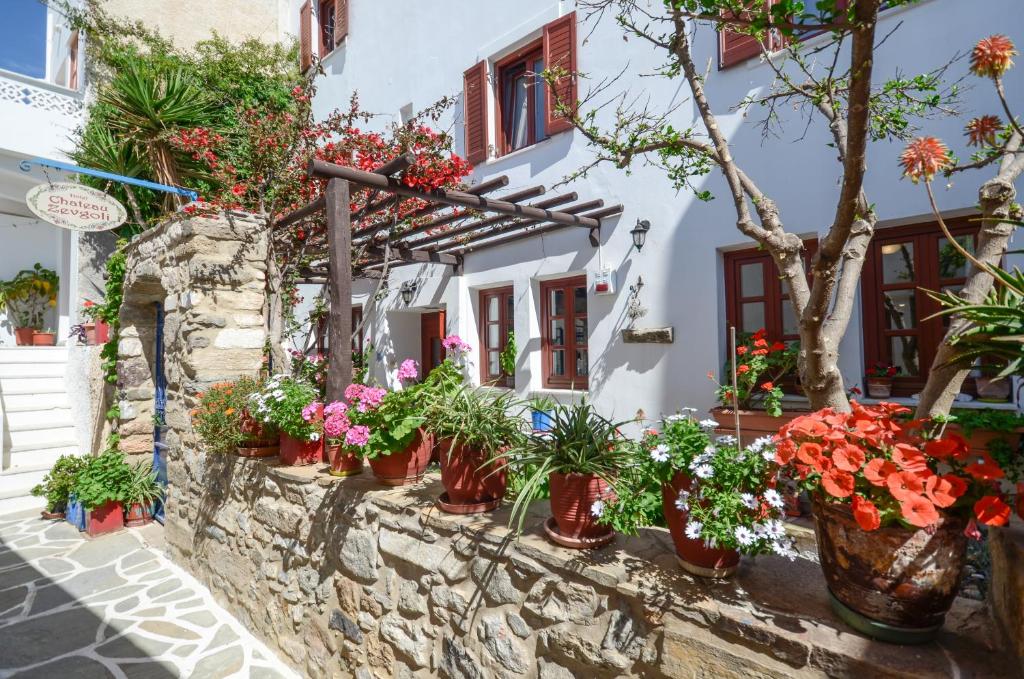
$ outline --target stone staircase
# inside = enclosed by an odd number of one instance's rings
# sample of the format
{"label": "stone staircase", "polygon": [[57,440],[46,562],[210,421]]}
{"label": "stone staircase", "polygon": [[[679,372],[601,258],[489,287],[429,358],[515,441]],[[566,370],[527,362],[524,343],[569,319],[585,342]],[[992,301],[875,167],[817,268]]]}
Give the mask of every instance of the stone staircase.
{"label": "stone staircase", "polygon": [[30,496],[28,491],[38,483],[61,455],[80,453],[66,387],[67,347],[0,347],[0,431],[2,442],[2,457],[0,461],[0,514],[43,506],[43,499]]}

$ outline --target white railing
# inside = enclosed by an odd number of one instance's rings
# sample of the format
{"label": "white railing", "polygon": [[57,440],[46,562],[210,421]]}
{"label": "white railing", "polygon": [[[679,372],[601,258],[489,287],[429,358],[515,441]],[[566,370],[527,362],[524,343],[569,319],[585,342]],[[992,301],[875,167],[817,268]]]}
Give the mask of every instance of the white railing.
{"label": "white railing", "polygon": [[2,69],[0,69],[0,101],[8,101],[26,105],[40,110],[60,113],[76,118],[83,116],[84,104],[81,93],[55,84]]}

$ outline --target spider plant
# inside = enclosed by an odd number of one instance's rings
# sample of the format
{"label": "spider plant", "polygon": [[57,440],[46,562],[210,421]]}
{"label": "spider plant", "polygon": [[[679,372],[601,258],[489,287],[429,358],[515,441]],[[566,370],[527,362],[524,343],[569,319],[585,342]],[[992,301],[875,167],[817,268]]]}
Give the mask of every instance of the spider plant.
{"label": "spider plant", "polygon": [[163,489],[156,479],[156,474],[150,463],[141,463],[132,467],[127,484],[125,502],[129,507],[134,504],[138,504],[145,508],[149,508],[163,496]]}
{"label": "spider plant", "polygon": [[597,413],[589,403],[583,400],[570,405],[556,404],[551,412],[552,427],[549,431],[532,433],[524,438],[523,443],[498,456],[507,458],[512,471],[524,475],[510,514],[510,528],[514,523],[517,534],[521,531],[530,502],[541,497],[551,474],[591,474],[611,485],[615,484],[619,471],[630,462],[630,442],[620,433],[620,427],[627,422],[614,422]]}
{"label": "spider plant", "polygon": [[449,454],[461,445],[483,452],[486,459],[490,460],[507,448],[519,446],[524,440],[526,405],[511,392],[495,394],[492,389],[463,387],[453,390],[447,390],[436,393],[429,399],[426,411],[426,428],[440,440],[450,441]]}

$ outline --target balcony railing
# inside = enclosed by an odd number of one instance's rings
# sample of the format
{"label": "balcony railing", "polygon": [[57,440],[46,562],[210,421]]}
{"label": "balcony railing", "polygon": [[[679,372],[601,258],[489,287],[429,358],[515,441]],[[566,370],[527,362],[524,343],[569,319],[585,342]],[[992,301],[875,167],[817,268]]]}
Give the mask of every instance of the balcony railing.
{"label": "balcony railing", "polygon": [[39,110],[59,113],[75,118],[82,118],[84,107],[83,98],[81,93],[45,81],[0,69],[0,101],[7,101],[25,105]]}

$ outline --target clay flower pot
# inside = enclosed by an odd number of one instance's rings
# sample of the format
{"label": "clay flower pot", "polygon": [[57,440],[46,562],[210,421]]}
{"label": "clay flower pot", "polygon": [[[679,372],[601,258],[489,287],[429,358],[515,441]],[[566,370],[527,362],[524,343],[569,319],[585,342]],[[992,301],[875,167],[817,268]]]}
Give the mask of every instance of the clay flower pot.
{"label": "clay flower pot", "polygon": [[452,513],[473,513],[492,510],[498,506],[505,493],[507,486],[506,462],[503,458],[488,463],[486,452],[463,445],[453,446],[449,440],[439,444],[441,480],[446,492],[439,502],[440,509]]}
{"label": "clay flower pot", "polygon": [[434,446],[433,435],[419,429],[410,444],[402,451],[370,458],[369,463],[374,475],[381,484],[391,486],[401,486],[418,481],[423,475],[430,461]]}
{"label": "clay flower pot", "polygon": [[572,548],[593,548],[609,542],[615,535],[611,527],[598,524],[597,519],[592,510],[594,503],[599,500],[606,502],[614,500],[614,491],[608,483],[594,474],[560,473],[551,473],[549,477],[550,493],[550,502],[553,526],[548,527],[548,535],[559,544]]}
{"label": "clay flower pot", "polygon": [[267,457],[278,455],[280,448],[280,438],[270,435],[260,421],[252,417],[248,412],[244,410],[240,423],[240,431],[246,438],[236,449],[236,454],[242,457]]}
{"label": "clay flower pot", "polygon": [[725,578],[734,574],[737,570],[740,558],[739,551],[732,549],[717,549],[706,546],[704,540],[688,538],[685,533],[689,513],[679,509],[675,504],[680,491],[690,491],[693,479],[681,472],[677,472],[669,483],[662,486],[663,510],[681,567],[688,572],[701,577],[716,578]]}
{"label": "clay flower pot", "polygon": [[121,502],[109,501],[102,505],[87,511],[86,524],[86,530],[89,535],[94,537],[98,535],[114,532],[124,527],[124,511]]}
{"label": "clay flower pot", "polygon": [[124,523],[126,527],[138,527],[143,526],[152,522],[153,518],[151,507],[146,507],[139,503],[134,503],[125,511],[124,518]]}
{"label": "clay flower pot", "polygon": [[868,377],[866,381],[868,396],[872,398],[888,398],[891,396],[892,384],[892,378],[888,377]]}
{"label": "clay flower pot", "polygon": [[110,328],[109,324],[105,321],[97,319],[95,322],[95,339],[97,344],[104,344],[109,341],[109,336]]}
{"label": "clay flower pot", "polygon": [[42,510],[41,515],[42,519],[47,520],[63,520],[65,517],[65,511],[57,511],[51,512],[46,510]]}
{"label": "clay flower pot", "polygon": [[282,465],[291,466],[300,466],[316,464],[322,460],[323,440],[313,441],[301,441],[281,432],[280,439],[279,459]]}
{"label": "clay flower pot", "polygon": [[98,344],[96,337],[96,326],[95,322],[87,322],[82,324],[82,327],[84,332],[87,345],[94,345]]}
{"label": "clay flower pot", "polygon": [[327,459],[326,462],[330,465],[329,474],[333,476],[344,477],[361,473],[363,465],[361,456],[352,453],[344,450],[341,445],[327,445],[325,451]]}
{"label": "clay flower pot", "polygon": [[859,528],[848,505],[825,503],[816,493],[812,500],[819,557],[829,590],[833,609],[841,619],[859,632],[889,642],[907,644],[927,643],[936,636],[958,592],[961,573],[966,557],[965,523],[962,518],[942,515],[935,531],[891,526],[868,532]]}
{"label": "clay flower pot", "polygon": [[15,335],[16,345],[21,346],[28,346],[33,344],[33,338],[35,331],[33,327],[20,327],[15,329]]}
{"label": "clay flower pot", "polygon": [[36,346],[56,346],[56,333],[50,333],[34,331],[32,337],[31,345]]}

